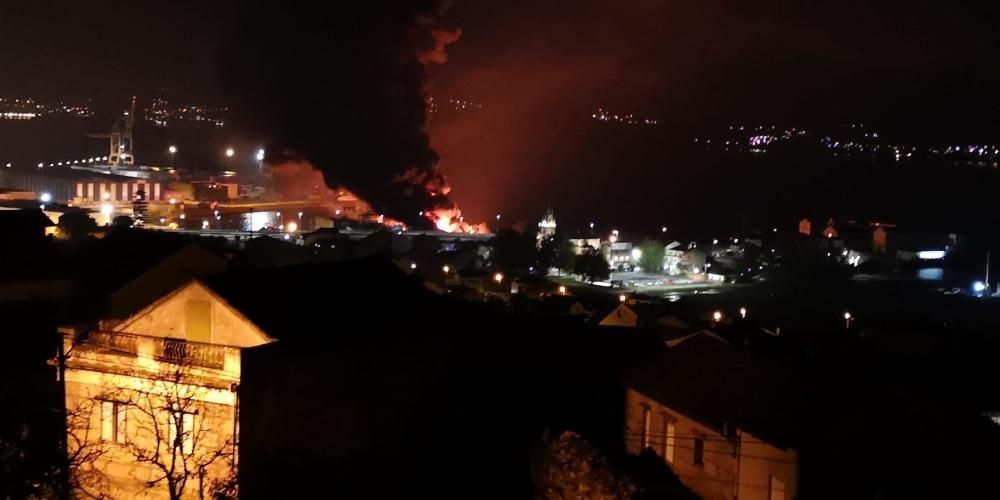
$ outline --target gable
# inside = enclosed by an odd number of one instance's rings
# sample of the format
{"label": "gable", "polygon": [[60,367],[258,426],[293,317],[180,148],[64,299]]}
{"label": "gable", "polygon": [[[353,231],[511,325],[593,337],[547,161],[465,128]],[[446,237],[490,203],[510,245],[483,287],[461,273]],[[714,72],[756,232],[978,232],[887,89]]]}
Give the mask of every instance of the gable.
{"label": "gable", "polygon": [[626,304],[621,304],[603,319],[599,324],[603,326],[636,327],[638,324],[638,315],[630,308]]}
{"label": "gable", "polygon": [[266,343],[271,340],[255,325],[235,310],[196,279],[183,286],[116,326],[115,331],[157,337],[167,337],[214,344],[238,347],[251,347]]}
{"label": "gable", "polygon": [[109,295],[108,300],[108,314],[114,318],[126,318],[186,283],[196,276],[205,276],[219,274],[226,270],[226,261],[222,258],[196,244],[192,243],[148,269]]}

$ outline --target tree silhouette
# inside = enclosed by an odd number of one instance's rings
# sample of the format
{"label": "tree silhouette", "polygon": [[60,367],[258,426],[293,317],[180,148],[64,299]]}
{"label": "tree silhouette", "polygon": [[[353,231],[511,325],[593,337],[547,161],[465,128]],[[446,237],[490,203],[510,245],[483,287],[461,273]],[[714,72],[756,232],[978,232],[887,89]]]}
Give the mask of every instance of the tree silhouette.
{"label": "tree silhouette", "polygon": [[640,253],[638,265],[643,271],[649,273],[662,273],[663,269],[663,264],[665,253],[665,245],[660,241],[653,239],[646,239],[639,247]]}
{"label": "tree silhouette", "polygon": [[576,256],[574,267],[574,273],[582,276],[586,281],[593,282],[599,280],[604,280],[610,278],[610,268],[607,262],[598,250],[591,248],[585,248],[580,255]]}

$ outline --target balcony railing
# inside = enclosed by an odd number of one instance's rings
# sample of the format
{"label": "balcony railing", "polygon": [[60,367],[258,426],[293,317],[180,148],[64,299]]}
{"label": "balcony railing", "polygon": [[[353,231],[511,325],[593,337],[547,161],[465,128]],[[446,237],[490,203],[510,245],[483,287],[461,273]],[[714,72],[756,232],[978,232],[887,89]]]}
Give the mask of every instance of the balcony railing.
{"label": "balcony railing", "polygon": [[138,352],[137,348],[138,340],[137,336],[133,335],[114,332],[102,331],[83,332],[78,339],[78,342],[89,345],[130,354],[134,355]]}
{"label": "balcony railing", "polygon": [[192,342],[181,339],[168,339],[158,339],[154,344],[154,356],[162,360],[178,364],[188,364],[205,367],[222,369],[225,361],[225,347],[216,345]]}
{"label": "balcony railing", "polygon": [[195,342],[191,342],[181,339],[150,337],[110,331],[92,331],[80,333],[77,338],[77,343],[101,348],[121,353],[137,355],[140,349],[140,344],[151,348],[143,348],[143,352],[149,352],[157,359],[166,362],[211,368],[223,369],[225,364],[226,346]]}

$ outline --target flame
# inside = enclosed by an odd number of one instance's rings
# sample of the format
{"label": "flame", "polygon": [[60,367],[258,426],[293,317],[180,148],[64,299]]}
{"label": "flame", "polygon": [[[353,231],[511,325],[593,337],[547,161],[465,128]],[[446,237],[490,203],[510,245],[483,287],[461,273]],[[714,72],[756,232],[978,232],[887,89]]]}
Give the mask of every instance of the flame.
{"label": "flame", "polygon": [[450,233],[489,234],[489,231],[484,223],[472,224],[465,222],[460,210],[456,207],[440,208],[424,212],[424,216],[433,223],[438,230]]}

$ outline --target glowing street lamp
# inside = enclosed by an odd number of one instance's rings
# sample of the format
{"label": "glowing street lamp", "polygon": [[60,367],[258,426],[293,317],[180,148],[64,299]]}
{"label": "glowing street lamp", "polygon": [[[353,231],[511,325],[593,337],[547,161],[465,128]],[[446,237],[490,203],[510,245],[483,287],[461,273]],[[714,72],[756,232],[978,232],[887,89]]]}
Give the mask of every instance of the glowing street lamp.
{"label": "glowing street lamp", "polygon": [[661,231],[662,233],[666,233],[668,228],[666,226],[662,226],[664,227],[661,227]]}
{"label": "glowing street lamp", "polygon": [[559,293],[563,295],[566,294],[567,290],[566,286],[562,285],[560,285],[558,289]]}
{"label": "glowing street lamp", "polygon": [[417,264],[415,262],[411,262],[410,267],[411,270],[415,270],[417,268]]}
{"label": "glowing street lamp", "polygon": [[499,212],[496,216],[496,232],[499,232],[500,228],[501,215]]}
{"label": "glowing street lamp", "polygon": [[739,310],[740,315],[742,319],[745,319],[747,315],[748,311],[746,307],[741,307]]}
{"label": "glowing street lamp", "polygon": [[723,319],[723,315],[721,311],[716,311],[712,313],[712,318],[714,322],[719,322]]}
{"label": "glowing street lamp", "polygon": [[235,149],[231,147],[227,147],[225,151],[225,156],[228,158],[232,158],[235,154]]}
{"label": "glowing street lamp", "polygon": [[503,274],[499,272],[498,272],[494,274],[493,278],[498,284],[503,282],[504,278]]}
{"label": "glowing street lamp", "polygon": [[844,312],[843,317],[845,321],[845,329],[849,329],[850,328],[850,324],[853,318],[853,317],[850,312]]}
{"label": "glowing street lamp", "polygon": [[444,265],[442,268],[442,270],[444,274],[448,274],[450,272],[450,268],[448,265]]}
{"label": "glowing street lamp", "polygon": [[175,154],[177,153],[178,149],[175,145],[171,145],[168,147],[168,151],[170,155],[170,165],[172,169],[174,166],[174,162]]}
{"label": "glowing street lamp", "polygon": [[628,297],[624,294],[620,294],[619,297],[619,301],[622,303],[626,302],[627,298]]}
{"label": "glowing street lamp", "polygon": [[287,232],[292,233],[296,232],[298,229],[298,224],[294,221],[287,223],[286,227],[287,231]]}
{"label": "glowing street lamp", "polygon": [[40,195],[39,199],[41,202],[46,204],[51,202],[52,200],[52,196],[49,192],[44,192]]}

